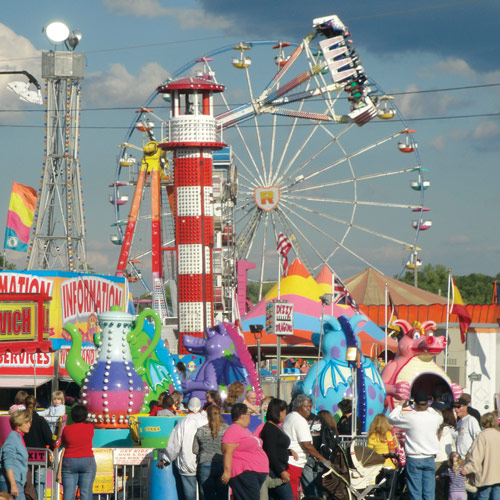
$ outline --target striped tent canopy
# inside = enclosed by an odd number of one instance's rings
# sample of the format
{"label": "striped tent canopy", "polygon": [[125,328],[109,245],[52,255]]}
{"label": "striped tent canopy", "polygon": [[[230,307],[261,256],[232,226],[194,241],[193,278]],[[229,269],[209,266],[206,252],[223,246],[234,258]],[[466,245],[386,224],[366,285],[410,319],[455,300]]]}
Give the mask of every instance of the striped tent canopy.
{"label": "striped tent canopy", "polygon": [[[344,314],[350,317],[358,313],[349,306],[337,304],[323,307],[319,297],[326,293],[331,293],[332,273],[325,268],[319,273],[317,280],[311,276],[300,260],[298,258],[289,266],[287,276],[281,279],[279,299],[288,301],[294,304],[294,334],[282,337],[282,348],[284,354],[305,355],[316,353],[316,347],[312,344],[311,337],[312,333],[320,331],[322,313],[338,317]],[[242,318],[242,328],[247,346],[256,346],[256,338],[250,331],[250,325],[265,325],[265,316],[266,302],[278,299],[278,283]],[[385,334],[376,324],[370,320],[359,323],[356,332],[361,341],[362,352],[367,356],[374,357],[385,348]],[[276,349],[276,336],[266,334],[264,329],[260,345],[265,349]],[[397,351],[397,342],[392,339],[388,339],[388,348]]]}

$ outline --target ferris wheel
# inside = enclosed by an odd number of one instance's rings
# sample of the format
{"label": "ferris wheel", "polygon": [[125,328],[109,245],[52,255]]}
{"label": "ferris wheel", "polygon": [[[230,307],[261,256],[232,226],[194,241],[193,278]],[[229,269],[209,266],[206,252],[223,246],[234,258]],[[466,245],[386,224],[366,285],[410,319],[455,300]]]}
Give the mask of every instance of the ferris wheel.
{"label": "ferris wheel", "polygon": [[[230,147],[214,155],[214,199],[220,222],[216,227],[223,248],[221,266],[229,263],[226,279],[234,281],[235,260],[246,260],[257,263],[256,276],[261,288],[266,279],[276,280],[278,256],[275,248],[280,237],[289,240],[291,250],[314,276],[323,266],[353,270],[360,265],[378,270],[386,260],[398,266],[402,258],[407,268],[415,269],[422,264],[417,255],[419,234],[432,226],[424,200],[425,190],[430,186],[421,163],[414,130],[410,129],[399,111],[395,99],[381,90],[363,68],[347,29],[336,15],[313,20],[313,30],[299,43],[276,40],[238,42],[210,51],[179,68],[168,81],[191,75],[224,84],[227,90],[214,97],[214,107],[221,138]],[[138,175],[150,149],[167,138],[168,104],[156,90],[137,113],[122,144],[110,199],[116,215],[114,244],[130,246],[122,265],[130,279],[150,291],[154,285],[143,273],[156,250],[151,248],[152,220],[161,220],[162,236],[161,247],[167,276],[175,283],[175,271],[171,254],[174,250],[172,174],[168,154],[158,159],[156,180],[146,174],[143,184],[140,207],[135,207],[135,233],[127,243],[125,229],[130,222],[129,202],[137,191]]]}

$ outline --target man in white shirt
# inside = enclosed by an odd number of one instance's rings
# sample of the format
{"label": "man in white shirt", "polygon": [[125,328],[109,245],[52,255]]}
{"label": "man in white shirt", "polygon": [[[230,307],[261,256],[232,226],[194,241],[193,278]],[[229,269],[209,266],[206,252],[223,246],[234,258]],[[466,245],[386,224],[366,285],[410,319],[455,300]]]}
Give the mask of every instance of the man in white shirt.
{"label": "man in white shirt", "polygon": [[435,500],[435,457],[439,450],[437,432],[443,420],[442,416],[432,408],[428,407],[428,396],[425,391],[417,390],[414,394],[414,411],[402,411],[410,405],[409,401],[405,401],[402,406],[396,407],[390,414],[388,418],[391,424],[405,431],[405,444],[406,462],[405,473],[411,500]]}
{"label": "man in white shirt", "polygon": [[160,455],[160,460],[157,467],[162,468],[170,463],[174,462],[174,474],[176,477],[176,482],[181,482],[176,486],[180,500],[189,500],[197,498],[197,483],[196,479],[197,463],[196,455],[193,452],[193,441],[198,428],[207,424],[208,420],[205,412],[202,412],[201,402],[199,398],[194,397],[189,400],[188,407],[189,412],[174,428],[169,438],[167,447]]}
{"label": "man in white shirt", "polygon": [[283,431],[290,437],[290,449],[296,453],[297,459],[290,455],[288,469],[294,499],[298,499],[298,489],[303,469],[307,461],[307,455],[311,455],[325,464],[328,468],[332,464],[322,456],[315,448],[312,443],[312,438],[309,425],[306,419],[310,416],[312,409],[312,399],[308,396],[304,394],[299,394],[293,401],[292,412],[287,415],[282,426]]}
{"label": "man in white shirt", "polygon": [[475,438],[481,431],[479,424],[476,418],[468,413],[468,401],[464,398],[460,397],[454,404],[455,412],[458,419],[457,424],[457,431],[458,433],[456,443],[457,451],[463,460],[468,459],[468,456]]}

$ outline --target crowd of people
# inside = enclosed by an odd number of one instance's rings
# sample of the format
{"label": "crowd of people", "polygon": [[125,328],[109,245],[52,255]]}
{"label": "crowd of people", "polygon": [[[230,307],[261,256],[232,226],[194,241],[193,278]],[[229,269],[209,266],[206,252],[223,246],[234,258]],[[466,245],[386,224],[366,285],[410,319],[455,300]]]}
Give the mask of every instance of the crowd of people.
{"label": "crowd of people", "polygon": [[443,402],[439,390],[433,393],[431,405],[426,391],[416,390],[413,394],[413,401],[408,400],[389,413],[388,422],[404,432],[405,466],[406,485],[411,499],[439,500],[447,498],[451,500],[500,500],[500,468],[497,463],[500,456],[500,432],[497,412],[489,412],[481,416],[478,411],[470,406],[471,399],[469,394],[463,394],[458,400]]}
{"label": "crowd of people", "polygon": [[[218,395],[210,394],[211,403],[203,409],[199,398],[190,398],[188,405],[188,414],[173,430],[165,450],[161,453],[158,467],[162,468],[172,463],[180,500],[195,498],[197,484],[200,498],[208,500],[226,498],[230,486],[234,500],[263,498],[291,500],[299,498],[299,484],[304,492],[309,488],[316,492],[316,485],[322,472],[332,464],[320,451],[321,443],[314,445],[311,428],[316,435],[323,425],[329,426],[333,434],[337,433],[335,420],[329,412],[323,411],[323,416],[312,416],[312,399],[302,393],[293,400],[290,413],[287,402],[276,398],[266,398],[259,407],[254,391],[245,391],[239,386],[228,388],[228,397],[220,407],[216,402],[221,400]],[[252,414],[260,414],[263,409],[265,421],[251,432],[249,428]],[[310,457],[324,465],[322,469],[310,467],[309,474],[304,473]],[[227,411],[231,414],[231,425],[226,424],[220,414]]]}
{"label": "crowd of people", "polygon": [[93,485],[96,473],[96,463],[92,449],[94,426],[87,422],[88,410],[84,405],[76,404],[71,407],[70,415],[72,423],[63,427],[59,424],[66,413],[65,398],[63,391],[55,391],[52,395],[51,404],[47,410],[39,412],[37,398],[22,390],[17,392],[13,404],[9,409],[9,422],[12,430],[7,437],[0,451],[0,493],[4,494],[1,498],[7,498],[6,493],[17,500],[44,498],[46,486],[46,469],[44,464],[36,468],[33,478],[28,465],[28,448],[53,449],[60,437],[62,450],[59,456],[59,468],[57,472],[57,480],[63,487],[63,500],[74,500],[78,487],[81,500],[93,500]]}
{"label": "crowd of people", "polygon": [[[256,393],[239,382],[229,385],[225,400],[216,390],[207,391],[205,404],[193,396],[184,407],[182,392],[164,393],[150,405],[152,416],[185,415],[173,429],[166,448],[159,453],[158,467],[163,468],[171,464],[179,500],[228,498],[229,487],[235,500],[273,499],[294,500],[301,498],[333,498],[324,486],[323,477],[331,468],[341,435],[361,435],[361,421],[353,419],[353,401],[343,398],[335,415],[324,409],[315,414],[311,398],[304,394],[295,395],[290,404],[281,399],[267,397],[258,403]],[[375,497],[389,499],[403,498],[404,491],[410,500],[500,500],[500,435],[497,412],[482,415],[470,406],[470,395],[464,394],[456,401],[444,399],[439,391],[434,391],[431,402],[426,391],[415,390],[412,397],[386,415],[375,415],[367,432],[367,445],[383,462],[377,480],[380,485],[375,491]],[[37,399],[20,390],[9,410],[12,430],[1,449],[0,470],[0,493],[8,493],[19,500],[25,500],[26,485],[32,482],[40,499],[45,489],[45,471],[39,467],[34,478],[29,477],[27,448],[53,448],[60,429],[53,425],[63,413],[64,394],[56,390],[49,409],[37,413]],[[76,404],[71,408],[71,424],[63,428],[60,436],[63,449],[56,478],[63,486],[63,500],[72,500],[78,487],[81,500],[91,500],[96,464],[92,449],[93,425],[87,422],[88,411],[84,405]],[[262,415],[262,419],[251,420],[251,415]]]}
{"label": "crowd of people", "polygon": [[[180,498],[189,498],[197,481],[201,499],[227,498],[227,487],[232,489],[234,499],[273,499],[294,500],[303,495],[309,498],[331,498],[323,487],[322,476],[331,468],[332,452],[338,437],[343,435],[362,434],[359,419],[353,422],[352,400],[346,398],[340,402],[336,415],[324,410],[312,414],[312,399],[301,393],[289,404],[277,398],[266,398],[259,409],[253,390],[245,393],[241,383],[228,389],[229,400],[221,403],[219,394],[207,394],[207,406],[190,402],[189,412],[199,416],[185,419],[185,425],[176,427],[162,456],[161,467],[171,462],[181,479],[179,483]],[[435,391],[431,399],[426,392],[417,390],[409,400],[398,406],[388,415],[375,415],[367,433],[367,446],[385,459],[377,479],[380,484],[374,496],[386,499],[404,498],[430,500],[500,499],[500,468],[496,459],[500,451],[500,434],[497,415],[494,411],[481,416],[470,404],[470,395],[464,394],[457,400],[444,401],[439,391]],[[261,412],[265,421],[251,432],[249,426],[252,414]],[[183,487],[182,474],[191,476],[189,491]],[[228,425],[221,417],[222,412],[230,412],[233,425]],[[330,441],[324,437],[327,430],[330,434]]]}

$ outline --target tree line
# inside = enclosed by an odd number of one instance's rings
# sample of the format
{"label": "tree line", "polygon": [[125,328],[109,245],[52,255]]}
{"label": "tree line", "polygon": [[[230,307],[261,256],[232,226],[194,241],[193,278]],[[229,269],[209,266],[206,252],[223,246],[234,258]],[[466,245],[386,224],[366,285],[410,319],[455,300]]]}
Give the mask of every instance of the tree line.
{"label": "tree line", "polygon": [[[463,299],[466,304],[491,304],[493,296],[494,282],[498,281],[500,286],[500,272],[494,276],[490,276],[480,273],[474,273],[464,276],[460,276],[452,275]],[[447,296],[448,279],[448,268],[440,264],[437,265],[427,264],[418,271],[418,287],[424,290],[440,295]],[[413,271],[407,271],[399,280],[413,286],[414,280]]]}

